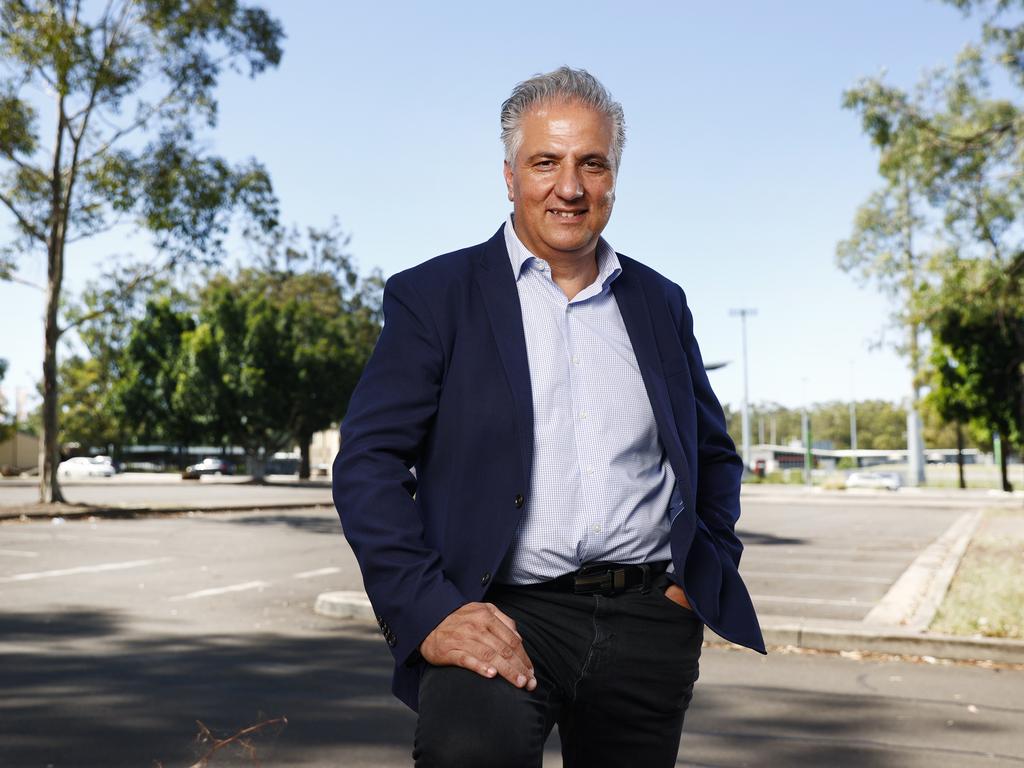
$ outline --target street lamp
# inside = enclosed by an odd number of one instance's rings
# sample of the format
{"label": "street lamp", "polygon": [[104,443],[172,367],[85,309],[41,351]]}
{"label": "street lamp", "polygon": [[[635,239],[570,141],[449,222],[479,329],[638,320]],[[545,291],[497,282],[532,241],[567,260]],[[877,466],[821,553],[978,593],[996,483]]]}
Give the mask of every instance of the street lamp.
{"label": "street lamp", "polygon": [[737,316],[741,317],[743,362],[743,379],[744,383],[742,417],[743,460],[745,468],[750,469],[750,456],[751,440],[749,412],[748,370],[746,324],[746,317],[757,315],[757,310],[752,308],[729,309],[730,316]]}

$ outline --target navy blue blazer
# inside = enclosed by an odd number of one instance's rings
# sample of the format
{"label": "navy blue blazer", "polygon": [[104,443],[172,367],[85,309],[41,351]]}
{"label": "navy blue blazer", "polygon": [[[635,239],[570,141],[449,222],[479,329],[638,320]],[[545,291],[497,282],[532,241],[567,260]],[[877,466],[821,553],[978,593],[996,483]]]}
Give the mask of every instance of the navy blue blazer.
{"label": "navy blue blazer", "polygon": [[[482,600],[506,553],[529,498],[533,442],[531,382],[518,291],[501,229],[486,243],[443,255],[389,278],[384,292],[384,328],[352,397],[341,428],[341,448],[333,467],[333,495],[345,534],[359,562],[367,592],[395,660],[394,695],[416,710],[420,664],[417,646],[450,613],[465,603]],[[750,598],[737,570],[743,545],[736,535],[742,465],[703,366],[683,290],[653,270],[620,254],[622,271],[612,287],[651,402],[661,440],[682,491],[685,508],[674,520],[670,535],[675,574],[698,616],[721,637],[764,653],[764,642]]]}

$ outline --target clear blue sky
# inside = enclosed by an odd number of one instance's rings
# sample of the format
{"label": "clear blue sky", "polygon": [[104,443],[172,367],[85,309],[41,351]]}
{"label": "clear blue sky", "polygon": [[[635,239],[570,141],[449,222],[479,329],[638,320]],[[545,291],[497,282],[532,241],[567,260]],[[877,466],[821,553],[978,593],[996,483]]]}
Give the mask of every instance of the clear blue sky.
{"label": "clear blue sky", "polygon": [[[840,109],[841,92],[862,77],[886,69],[892,82],[910,87],[926,68],[949,64],[964,43],[977,39],[980,22],[938,2],[870,0],[852,2],[610,3],[562,6],[547,2],[343,3],[278,1],[266,4],[287,31],[282,66],[254,80],[226,75],[219,91],[221,123],[206,139],[211,149],[237,160],[256,155],[271,171],[285,222],[323,227],[336,215],[361,266],[393,273],[437,254],[485,240],[507,215],[497,113],[515,82],[563,64],[587,68],[599,77],[623,104],[629,130],[614,212],[605,236],[618,250],[646,262],[683,286],[689,297],[705,361],[732,361],[711,377],[721,401],[738,405],[742,397],[740,324],[729,308],[756,307],[748,326],[751,401],[775,400],[791,406],[831,399],[902,398],[910,386],[903,362],[889,349],[871,350],[885,330],[889,308],[876,290],[859,288],[834,266],[835,243],[848,235],[855,208],[877,184],[875,157],[853,114]],[[43,298],[24,286],[0,283],[0,355],[12,363],[3,390],[32,386],[41,378]],[[145,241],[119,229],[111,237],[70,246],[66,287],[78,291],[110,254],[145,250]],[[24,262],[23,276],[43,283],[46,263],[42,255]],[[10,220],[0,215],[0,241],[8,236]]]}

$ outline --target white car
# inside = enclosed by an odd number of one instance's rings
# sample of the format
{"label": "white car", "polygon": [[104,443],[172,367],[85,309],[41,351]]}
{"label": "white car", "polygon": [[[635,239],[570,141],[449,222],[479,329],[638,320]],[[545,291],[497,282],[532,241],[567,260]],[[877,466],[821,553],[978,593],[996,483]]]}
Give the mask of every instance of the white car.
{"label": "white car", "polygon": [[72,458],[61,463],[58,468],[58,476],[63,478],[86,477],[109,477],[115,475],[116,471],[110,458],[105,456],[83,457]]}
{"label": "white car", "polygon": [[901,478],[899,474],[894,472],[853,472],[847,477],[845,482],[846,488],[860,488],[883,489],[893,491],[897,491],[901,486]]}

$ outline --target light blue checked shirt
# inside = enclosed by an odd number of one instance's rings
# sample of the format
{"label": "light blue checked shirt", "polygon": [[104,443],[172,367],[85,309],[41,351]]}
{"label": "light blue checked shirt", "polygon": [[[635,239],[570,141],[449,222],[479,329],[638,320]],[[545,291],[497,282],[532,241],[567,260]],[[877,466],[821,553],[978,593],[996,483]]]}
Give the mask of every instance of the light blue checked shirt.
{"label": "light blue checked shirt", "polygon": [[515,233],[511,214],[503,230],[516,281],[522,312],[532,390],[534,421],[534,453],[531,488],[522,520],[497,580],[504,583],[526,584],[551,579],[578,569],[585,562],[601,560],[631,564],[670,559],[669,533],[671,521],[683,506],[673,473],[659,439],[653,411],[611,285],[622,270],[616,254],[602,237],[597,248],[598,278],[570,301],[552,278],[548,263],[530,253]]}

